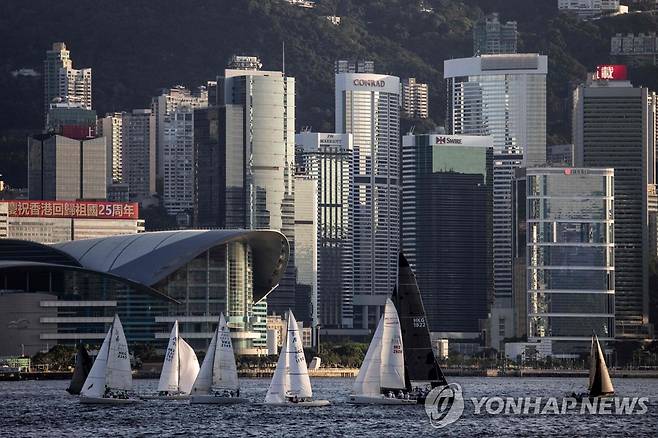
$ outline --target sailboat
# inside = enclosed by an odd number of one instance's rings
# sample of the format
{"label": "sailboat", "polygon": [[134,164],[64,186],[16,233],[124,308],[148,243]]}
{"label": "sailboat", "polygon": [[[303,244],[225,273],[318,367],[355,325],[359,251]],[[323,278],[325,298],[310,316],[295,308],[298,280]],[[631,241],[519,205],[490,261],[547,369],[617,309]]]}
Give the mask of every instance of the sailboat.
{"label": "sailboat", "polygon": [[223,314],[221,314],[218,325],[213,336],[200,370],[192,387],[190,402],[194,404],[228,404],[249,403],[249,399],[241,398],[235,358],[228,326]]}
{"label": "sailboat", "polygon": [[141,396],[145,399],[187,399],[200,369],[197,357],[191,346],[183,339],[179,335],[179,327],[178,320],[174,322],[165,356],[157,391],[157,395],[151,395]]}
{"label": "sailboat", "polygon": [[132,398],[129,393],[132,389],[132,378],[128,347],[123,328],[118,316],[114,315],[114,319],[82,388],[80,402],[88,404],[132,404],[141,400]]}
{"label": "sailboat", "polygon": [[581,394],[575,396],[580,402],[584,398],[590,398],[609,397],[614,396],[614,388],[609,374],[604,355],[597,336],[593,334],[591,342],[590,360],[589,381],[588,393]]}
{"label": "sailboat", "polygon": [[273,377],[265,399],[265,404],[313,407],[330,405],[329,400],[312,400],[312,390],[306,362],[300,333],[297,322],[292,312],[289,309],[287,320],[287,330]]}
{"label": "sailboat", "polygon": [[404,359],[402,337],[399,318],[393,302],[387,298],[383,317],[381,318],[358,375],[353,386],[353,392],[349,399],[350,404],[385,404],[389,405],[416,404],[417,400],[406,397],[396,397],[402,390],[406,389],[404,373]]}
{"label": "sailboat", "polygon": [[431,343],[430,334],[422,299],[415,276],[408,262],[402,253],[400,253],[398,267],[398,284],[394,290],[391,298],[397,310],[401,325],[405,370],[405,387],[419,403],[423,403],[426,395],[431,388],[448,385],[444,375],[435,356]]}
{"label": "sailboat", "polygon": [[92,361],[88,354],[86,349],[83,344],[79,344],[77,350],[75,361],[75,366],[71,381],[67,391],[70,394],[75,395],[79,395],[92,366]]}

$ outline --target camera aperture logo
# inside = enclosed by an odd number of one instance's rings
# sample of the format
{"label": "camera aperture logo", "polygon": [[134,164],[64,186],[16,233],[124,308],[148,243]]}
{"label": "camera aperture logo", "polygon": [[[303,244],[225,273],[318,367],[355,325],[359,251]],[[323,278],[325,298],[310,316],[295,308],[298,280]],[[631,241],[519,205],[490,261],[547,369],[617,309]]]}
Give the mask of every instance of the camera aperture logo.
{"label": "camera aperture logo", "polygon": [[453,423],[459,419],[463,413],[464,409],[464,401],[462,393],[462,389],[460,384],[452,383],[446,386],[433,388],[427,395],[425,402],[425,410],[430,419],[430,422],[433,427],[442,428]]}

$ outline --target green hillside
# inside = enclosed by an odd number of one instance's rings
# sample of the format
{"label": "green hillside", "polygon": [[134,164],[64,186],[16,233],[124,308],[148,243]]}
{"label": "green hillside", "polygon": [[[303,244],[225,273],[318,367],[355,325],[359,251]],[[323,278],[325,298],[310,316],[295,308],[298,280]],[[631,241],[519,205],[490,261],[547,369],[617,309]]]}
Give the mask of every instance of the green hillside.
{"label": "green hillside", "polygon": [[[333,130],[333,60],[337,58],[366,58],[375,60],[379,72],[416,77],[430,84],[430,116],[436,124],[443,124],[445,109],[445,91],[442,78],[443,59],[472,55],[471,24],[486,12],[499,11],[503,19],[513,19],[519,22],[520,50],[549,54],[548,134],[550,142],[569,141],[570,90],[595,64],[609,61],[609,37],[615,33],[656,30],[656,17],[648,14],[635,14],[583,23],[557,13],[554,0],[317,0],[315,9],[306,9],[292,6],[282,0],[148,0],[89,2],[66,0],[4,0],[0,6],[0,141],[0,172],[14,186],[25,185],[25,135],[41,127],[42,77],[12,76],[17,69],[28,68],[41,72],[45,52],[54,41],[65,41],[72,52],[75,67],[93,67],[93,96],[95,109],[101,114],[110,111],[147,107],[157,89],[177,84],[195,86],[215,77],[232,53],[258,54],[267,69],[281,69],[283,41],[286,47],[286,72],[297,78],[297,128],[309,126],[316,130]],[[658,88],[658,69],[652,68],[630,69],[631,77],[636,83]],[[325,15],[342,16],[341,26],[333,26]]]}

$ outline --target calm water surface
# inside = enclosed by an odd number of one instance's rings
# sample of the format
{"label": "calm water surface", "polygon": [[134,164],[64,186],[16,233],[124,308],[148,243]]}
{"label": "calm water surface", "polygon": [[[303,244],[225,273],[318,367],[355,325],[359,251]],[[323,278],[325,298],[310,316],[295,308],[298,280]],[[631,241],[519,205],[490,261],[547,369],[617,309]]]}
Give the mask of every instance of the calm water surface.
{"label": "calm water surface", "polygon": [[[567,391],[583,391],[587,380],[580,378],[458,378],[452,380],[462,385],[466,402],[463,416],[455,424],[439,430],[431,427],[423,406],[368,406],[356,407],[344,403],[352,384],[352,379],[316,378],[312,380],[315,398],[330,399],[334,404],[329,408],[273,407],[259,404],[230,406],[190,405],[182,401],[150,401],[127,407],[98,407],[81,405],[76,397],[65,393],[68,381],[52,381],[0,382],[1,411],[0,416],[0,436],[71,436],[78,437],[121,436],[125,437],[140,436],[285,436],[306,437],[329,436],[391,437],[402,436],[575,436],[658,436],[658,380],[642,379],[614,379],[615,388],[620,395],[649,397],[648,413],[641,415],[527,415],[523,416],[475,414],[470,397],[496,396],[505,397],[562,397]],[[270,379],[243,379],[242,392],[254,402],[262,402]],[[142,392],[155,391],[157,380],[134,380],[136,390]]]}

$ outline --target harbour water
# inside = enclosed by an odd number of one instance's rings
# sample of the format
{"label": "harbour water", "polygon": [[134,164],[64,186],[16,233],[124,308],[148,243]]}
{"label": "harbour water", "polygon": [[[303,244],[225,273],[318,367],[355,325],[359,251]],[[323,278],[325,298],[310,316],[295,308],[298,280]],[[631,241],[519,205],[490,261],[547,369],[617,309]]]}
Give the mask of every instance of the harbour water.
{"label": "harbour water", "polygon": [[[582,378],[499,378],[465,377],[450,380],[460,384],[466,401],[463,416],[453,424],[443,429],[432,428],[423,406],[353,406],[346,403],[353,380],[340,378],[313,378],[314,398],[330,399],[334,405],[324,408],[274,407],[259,404],[226,406],[194,405],[179,401],[147,401],[134,406],[112,407],[81,406],[77,397],[66,394],[67,381],[36,381],[0,382],[1,411],[0,436],[50,436],[98,437],[103,436],[251,436],[287,436],[308,437],[331,436],[387,437],[408,436],[528,436],[656,436],[658,432],[658,379],[615,379],[615,389],[620,396],[648,397],[647,412],[641,415],[582,415],[573,413],[565,415],[501,415],[475,414],[470,397],[563,397],[566,392],[584,390],[587,380]],[[241,392],[254,402],[262,403],[270,379],[243,379]],[[138,392],[155,391],[157,380],[134,380]]]}

